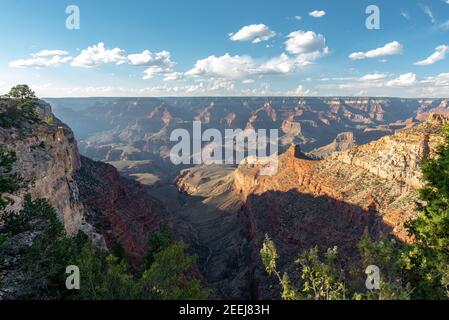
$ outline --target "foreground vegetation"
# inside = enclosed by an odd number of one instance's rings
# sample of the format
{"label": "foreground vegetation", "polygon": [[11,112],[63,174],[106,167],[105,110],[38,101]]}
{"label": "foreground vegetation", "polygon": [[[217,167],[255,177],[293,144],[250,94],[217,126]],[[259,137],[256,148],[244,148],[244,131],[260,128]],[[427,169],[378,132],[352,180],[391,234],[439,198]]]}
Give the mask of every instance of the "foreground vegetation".
{"label": "foreground vegetation", "polygon": [[39,115],[37,111],[38,100],[34,92],[26,85],[18,85],[13,87],[5,97],[8,99],[13,100],[13,104],[8,106],[0,115],[0,126],[7,128],[15,127],[20,128],[24,122],[35,122],[39,121]]}
{"label": "foreground vegetation", "polygon": [[[174,242],[162,233],[153,235],[150,242],[149,261],[143,272],[131,273],[126,262],[126,257],[119,245],[114,248],[113,253],[105,252],[95,248],[84,234],[80,233],[75,237],[67,236],[62,225],[57,218],[56,210],[44,199],[32,200],[30,196],[26,196],[24,207],[19,214],[11,212],[4,212],[1,217],[3,224],[0,228],[0,267],[8,264],[8,250],[19,251],[21,256],[15,256],[15,270],[26,279],[15,298],[22,299],[175,299],[206,299],[209,291],[202,289],[200,280],[192,275],[196,257],[187,253],[187,246],[180,242]],[[80,271],[80,290],[70,290],[66,289],[66,266],[78,266]],[[16,239],[30,239],[31,244],[18,242]]]}
{"label": "foreground vegetation", "polygon": [[[411,246],[403,244],[390,237],[379,239],[373,239],[366,233],[358,245],[360,260],[343,269],[341,260],[339,262],[337,248],[333,248],[324,253],[319,253],[317,248],[313,248],[300,254],[295,262],[299,270],[299,276],[291,280],[287,273],[281,273],[277,268],[278,256],[275,243],[267,236],[260,252],[263,264],[267,273],[277,278],[281,289],[280,295],[282,299],[291,300],[304,299],[327,300],[352,299],[449,299],[449,128],[445,128],[445,143],[437,148],[437,157],[433,159],[425,159],[422,168],[424,187],[418,191],[420,202],[417,206],[418,217],[406,224],[409,235],[416,240]],[[378,289],[369,290],[365,289],[365,267],[374,265],[380,268],[380,281]]]}

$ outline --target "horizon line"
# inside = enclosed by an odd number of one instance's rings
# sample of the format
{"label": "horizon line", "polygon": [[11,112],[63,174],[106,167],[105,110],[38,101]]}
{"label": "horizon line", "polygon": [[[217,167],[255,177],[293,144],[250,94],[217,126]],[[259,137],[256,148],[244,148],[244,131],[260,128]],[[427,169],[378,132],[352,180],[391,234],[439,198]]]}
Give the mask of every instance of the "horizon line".
{"label": "horizon line", "polygon": [[166,99],[168,98],[173,99],[177,98],[181,99],[192,98],[306,98],[349,98],[370,99],[374,98],[381,99],[405,99],[403,100],[412,99],[449,99],[449,97],[428,97],[423,96],[419,97],[411,97],[389,96],[347,96],[343,95],[305,96],[274,95],[248,96],[234,96],[75,96],[71,97],[67,96],[55,97],[44,97],[38,98],[43,100],[48,99]]}

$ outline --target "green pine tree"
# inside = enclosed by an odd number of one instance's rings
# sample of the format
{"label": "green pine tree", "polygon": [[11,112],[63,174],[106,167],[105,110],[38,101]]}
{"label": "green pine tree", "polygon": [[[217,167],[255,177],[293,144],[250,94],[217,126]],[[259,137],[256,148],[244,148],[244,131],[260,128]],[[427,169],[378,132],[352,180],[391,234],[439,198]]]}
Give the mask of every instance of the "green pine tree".
{"label": "green pine tree", "polygon": [[437,299],[442,298],[449,298],[449,128],[445,128],[445,142],[436,149],[437,156],[433,159],[425,159],[422,166],[422,176],[425,186],[418,192],[421,202],[418,206],[419,214],[417,218],[407,223],[407,227],[411,236],[417,241],[405,252],[406,268],[412,271],[410,277],[416,284],[416,297]]}

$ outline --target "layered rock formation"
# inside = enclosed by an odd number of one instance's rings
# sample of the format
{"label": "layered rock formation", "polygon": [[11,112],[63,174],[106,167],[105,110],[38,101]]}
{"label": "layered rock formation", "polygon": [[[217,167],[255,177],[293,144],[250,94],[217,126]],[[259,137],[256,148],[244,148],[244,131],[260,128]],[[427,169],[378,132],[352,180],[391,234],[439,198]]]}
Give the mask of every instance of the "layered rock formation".
{"label": "layered rock formation", "polygon": [[253,296],[248,289],[251,284],[252,278],[249,258],[251,253],[250,244],[246,235],[246,230],[242,220],[237,213],[243,203],[233,188],[233,168],[215,165],[211,166],[200,166],[183,171],[177,180],[178,189],[181,193],[181,206],[176,212],[176,216],[184,221],[184,239],[191,244],[193,249],[199,254],[201,270],[209,285],[222,297],[233,299],[249,299]]}
{"label": "layered rock formation", "polygon": [[[71,125],[80,138],[80,147],[81,153],[93,159],[107,162],[151,160],[164,170],[159,178],[163,180],[179,173],[167,160],[169,151],[174,144],[169,138],[174,129],[185,129],[192,133],[192,121],[202,121],[203,130],[211,128],[219,130],[223,136],[226,129],[279,129],[280,148],[283,152],[291,143],[300,144],[306,153],[315,150],[319,158],[327,156],[334,151],[341,151],[355,144],[365,144],[390,134],[396,130],[425,119],[432,110],[437,110],[442,113],[447,112],[447,99],[356,98],[334,97],[256,97],[252,98],[222,97],[199,97],[195,98],[137,98],[49,99],[56,107],[56,113]],[[352,132],[352,138],[348,132]]]}
{"label": "layered rock formation", "polygon": [[80,201],[84,204],[86,221],[95,227],[96,231],[104,235],[108,247],[112,248],[114,244],[118,243],[122,244],[133,265],[137,265],[147,253],[149,235],[159,229],[162,222],[169,223],[166,209],[160,202],[149,196],[144,187],[137,182],[121,177],[114,166],[103,163],[93,161],[85,157],[81,157],[81,167],[76,174],[75,179],[80,190]]}
{"label": "layered rock formation", "polygon": [[[261,176],[257,165],[242,165],[236,170],[205,166],[184,170],[178,180],[179,189],[191,196],[200,198],[194,207],[187,202],[181,209],[186,220],[193,224],[195,230],[201,230],[197,238],[198,244],[207,245],[211,256],[234,256],[246,264],[214,263],[213,259],[203,266],[206,277],[224,296],[233,297],[244,294],[253,298],[276,298],[278,293],[273,281],[264,272],[260,262],[259,251],[266,233],[276,241],[280,257],[279,265],[281,269],[293,271],[291,263],[300,251],[317,245],[323,250],[338,245],[340,256],[348,262],[358,258],[357,244],[366,229],[372,236],[391,234],[405,242],[412,241],[404,228],[404,223],[415,216],[416,189],[421,186],[420,167],[423,156],[434,156],[435,147],[441,143],[443,138],[443,125],[448,122],[445,118],[435,115],[423,124],[397,131],[394,135],[382,138],[369,144],[334,153],[321,161],[307,159],[297,145],[292,145],[286,152],[279,156],[278,171],[274,176]],[[238,225],[238,234],[234,229],[222,234],[220,226],[226,229],[227,223]],[[227,290],[232,285],[239,283],[240,293]],[[241,244],[226,245],[230,235]],[[217,266],[228,272],[216,274]],[[242,282],[242,274],[249,278]]]}
{"label": "layered rock formation", "polygon": [[[180,193],[176,194],[167,177],[150,189],[120,176],[114,167],[79,156],[74,137],[70,129],[56,118],[52,121],[26,124],[24,130],[0,128],[0,142],[10,150],[16,151],[19,160],[15,169],[31,182],[28,190],[16,196],[15,209],[19,209],[25,192],[31,192],[34,197],[46,197],[55,206],[69,233],[75,234],[80,228],[94,236],[99,234],[98,245],[121,242],[136,263],[145,253],[148,234],[158,229],[161,222],[171,224],[179,237],[191,244],[191,250],[199,254],[201,273],[222,298],[278,298],[278,289],[262,269],[259,252],[265,234],[269,234],[278,245],[281,269],[293,270],[291,262],[301,250],[317,245],[322,249],[337,245],[344,260],[357,259],[356,244],[366,229],[374,236],[389,232],[404,242],[411,241],[404,229],[404,223],[415,215],[416,188],[420,187],[420,165],[423,157],[434,155],[433,150],[442,140],[442,126],[447,120],[440,116],[425,115],[427,122],[414,126],[417,109],[423,115],[433,108],[445,109],[444,102],[408,100],[376,99],[287,98],[265,99],[222,98],[212,101],[198,98],[183,100],[175,99],[130,101],[122,98],[115,104],[95,107],[85,112],[102,120],[103,129],[91,135],[83,143],[83,150],[110,161],[128,175],[140,179],[144,173],[159,177],[164,175],[163,159],[170,147],[168,136],[173,128],[189,128],[193,119],[201,120],[205,128],[280,128],[284,134],[281,138],[283,143],[294,143],[279,158],[278,172],[273,176],[259,176],[259,167],[242,165],[238,168],[217,166],[200,166],[182,171],[175,184]],[[309,160],[297,145],[298,141],[307,144],[306,151],[312,150],[325,160]],[[395,134],[358,147],[353,146],[400,129]],[[40,112],[46,116],[52,116],[49,106],[41,103]],[[166,205],[173,209],[173,215],[167,214]],[[148,192],[163,200],[164,204],[150,196]]]}
{"label": "layered rock formation", "polygon": [[[7,210],[19,211],[22,207],[25,194],[29,193],[34,198],[46,198],[56,210],[68,233],[73,236],[80,230],[88,234],[97,246],[110,248],[119,241],[133,260],[138,262],[146,254],[148,235],[159,229],[161,221],[168,219],[165,207],[147,193],[139,183],[121,177],[113,166],[80,157],[74,135],[69,127],[52,115],[50,105],[39,101],[38,111],[42,120],[36,122],[26,121],[19,128],[15,127],[8,128],[0,127],[0,143],[6,150],[16,152],[17,160],[14,170],[26,180],[28,186],[15,195],[7,195],[15,201]],[[8,99],[1,102],[0,113],[16,102]]]}
{"label": "layered rock formation", "polygon": [[[317,245],[323,250],[337,245],[343,258],[352,260],[357,257],[356,245],[365,229],[374,236],[382,234],[392,234],[402,241],[407,242],[412,241],[404,228],[404,223],[415,216],[416,190],[421,186],[420,175],[420,163],[425,156],[434,156],[435,147],[443,141],[443,126],[448,120],[434,114],[427,122],[411,128],[400,130],[393,136],[386,137],[366,145],[335,153],[321,161],[311,161],[298,156],[295,145],[279,157],[279,170],[275,176],[259,176],[257,167],[241,167],[235,172],[234,187],[243,199],[244,203],[241,212],[254,248],[252,261],[257,261],[260,247],[265,234],[269,234],[279,246],[280,257],[294,257],[298,251]],[[264,275],[259,262],[254,262],[255,277],[259,279],[257,296],[268,298],[274,294],[269,290],[271,282]],[[291,268],[287,261],[281,259],[280,264],[285,268]]]}
{"label": "layered rock formation", "polygon": [[[413,211],[415,190],[421,186],[420,175],[420,167],[422,159],[427,156],[433,156],[435,147],[443,141],[443,124],[446,120],[440,116],[435,115],[424,123],[411,128],[400,130],[394,135],[385,137],[366,145],[351,148],[342,152],[337,152],[322,161],[314,161],[302,159],[295,156],[295,145],[279,157],[279,172],[273,176],[258,176],[258,168],[240,167],[235,174],[235,187],[245,200],[251,195],[260,195],[269,191],[282,192],[293,190],[318,196],[324,196],[366,209],[374,204],[379,215],[387,219],[396,212],[406,219]],[[406,239],[406,235],[402,231],[400,223],[396,224],[388,220],[396,235],[402,239]]]}
{"label": "layered rock formation", "polygon": [[[25,193],[29,193],[34,197],[47,198],[57,210],[67,231],[72,235],[80,229],[84,214],[84,209],[79,200],[79,190],[74,178],[74,174],[80,167],[80,158],[73,132],[63,123],[52,116],[50,106],[42,101],[37,108],[42,118],[51,117],[51,123],[41,122],[37,123],[27,122],[22,124],[22,128],[18,129],[14,127],[10,128],[0,127],[0,143],[6,150],[15,152],[18,160],[15,166],[15,171],[20,173],[29,184],[28,188],[20,193],[12,196],[15,202],[11,209],[18,211],[21,207]],[[9,108],[14,102],[10,100],[2,101],[3,108]]]}
{"label": "layered rock formation", "polygon": [[325,158],[331,154],[335,152],[344,151],[351,148],[356,146],[357,144],[356,138],[352,132],[342,132],[344,133],[339,133],[333,142],[327,145],[317,149],[315,149],[308,153],[308,154],[317,159],[321,159]]}

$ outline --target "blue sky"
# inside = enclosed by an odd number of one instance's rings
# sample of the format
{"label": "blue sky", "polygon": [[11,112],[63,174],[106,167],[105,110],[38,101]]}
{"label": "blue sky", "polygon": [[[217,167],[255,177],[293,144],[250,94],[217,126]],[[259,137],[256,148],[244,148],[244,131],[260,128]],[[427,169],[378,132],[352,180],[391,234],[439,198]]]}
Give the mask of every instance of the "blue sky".
{"label": "blue sky", "polygon": [[[428,97],[449,97],[449,0],[396,1],[332,0],[257,1],[169,0],[162,1],[118,0],[101,1],[3,0],[0,9],[0,27],[2,31],[0,57],[0,94],[16,83],[28,83],[41,96],[49,97],[80,96],[177,96],[258,95],[324,95]],[[66,7],[74,4],[80,9],[80,30],[66,29]],[[368,16],[365,11],[368,5],[376,5],[380,11],[380,30],[366,29],[365,22]]]}

